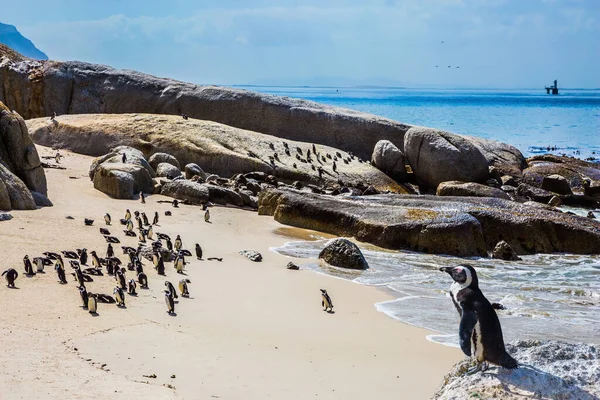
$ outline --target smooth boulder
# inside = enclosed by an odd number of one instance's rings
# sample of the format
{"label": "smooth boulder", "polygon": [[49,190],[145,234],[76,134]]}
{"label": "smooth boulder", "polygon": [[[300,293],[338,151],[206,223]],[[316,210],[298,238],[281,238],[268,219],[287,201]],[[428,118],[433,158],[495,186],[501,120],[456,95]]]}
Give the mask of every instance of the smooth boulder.
{"label": "smooth boulder", "polygon": [[169,163],[164,162],[159,164],[158,164],[156,168],[156,175],[159,177],[164,177],[172,180],[178,177],[181,177],[182,175],[181,171],[175,166]]}
{"label": "smooth boulder", "polygon": [[485,182],[489,176],[488,162],[478,147],[464,137],[447,132],[421,127],[412,127],[406,133],[404,139],[404,152],[416,179],[419,184],[431,188],[435,188],[441,183],[447,181],[480,182]]}
{"label": "smooth boulder", "polygon": [[178,161],[175,157],[171,155],[166,153],[159,152],[155,153],[148,158],[148,162],[153,169],[157,170],[158,165],[162,163],[166,163],[170,164],[178,169],[182,169]]}
{"label": "smooth boulder", "polygon": [[185,177],[186,179],[190,179],[195,176],[199,176],[201,179],[206,180],[207,175],[198,164],[193,163],[190,163],[186,164],[184,169],[185,173]]}
{"label": "smooth boulder", "polygon": [[368,269],[368,264],[362,253],[357,245],[347,239],[342,238],[338,238],[329,242],[323,250],[319,254],[318,258],[323,260],[329,264],[337,267],[349,269],[363,270]]}
{"label": "smooth boulder", "polygon": [[161,194],[170,197],[196,205],[205,204],[209,201],[209,190],[208,185],[203,184],[187,180],[179,180],[165,183],[162,187]]}
{"label": "smooth boulder", "polygon": [[552,192],[563,195],[567,195],[572,194],[572,191],[567,180],[563,176],[556,174],[551,174],[553,175],[543,176],[541,188],[544,190]]}
{"label": "smooth boulder", "polygon": [[397,181],[403,181],[407,180],[408,176],[405,163],[405,157],[401,150],[388,140],[381,140],[376,143],[371,159],[372,164],[386,174]]}
{"label": "smooth boulder", "polygon": [[[0,209],[7,211],[12,209],[23,210],[32,210],[36,209],[36,205],[30,190],[21,179],[11,172],[4,164],[0,163],[0,182],[3,182],[0,186]],[[7,197],[9,201],[7,203]],[[1,194],[3,192],[6,194]]]}
{"label": "smooth boulder", "polygon": [[451,181],[449,182],[443,182],[439,184],[436,191],[436,195],[441,196],[463,196],[486,197],[492,197],[509,200],[511,199],[505,192],[499,189],[476,183],[455,181]]}
{"label": "smooth boulder", "polygon": [[149,193],[153,193],[154,187],[154,183],[147,170],[142,166],[133,164],[115,163],[111,162],[102,164],[95,169],[93,181],[94,188],[112,197],[119,199],[133,199],[140,192]]}

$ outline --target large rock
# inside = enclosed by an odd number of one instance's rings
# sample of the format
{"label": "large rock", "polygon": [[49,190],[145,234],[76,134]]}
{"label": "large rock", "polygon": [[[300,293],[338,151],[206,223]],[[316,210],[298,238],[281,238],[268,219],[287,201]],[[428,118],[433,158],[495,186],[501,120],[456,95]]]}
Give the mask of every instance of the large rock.
{"label": "large rock", "polygon": [[487,373],[465,374],[473,362],[470,358],[459,362],[444,378],[441,386],[433,396],[433,400],[484,399],[496,399],[511,400],[534,399],[587,400],[597,400],[600,396],[600,367],[600,350],[597,346],[583,343],[573,344],[556,341],[529,341],[512,342],[506,346],[509,353],[523,365],[519,369],[511,370],[493,367]]}
{"label": "large rock", "polygon": [[354,197],[320,195],[289,189],[269,189],[262,192],[259,198],[259,215],[272,215],[280,223],[342,236],[352,236],[361,241],[392,249],[403,249],[438,254],[447,254],[461,256],[485,256],[503,239],[519,254],[547,253],[560,252],[583,254],[600,254],[600,223],[595,220],[559,212],[548,206],[535,207],[497,198],[423,196],[386,194],[370,196]]}
{"label": "large rock", "polygon": [[545,176],[542,180],[541,189],[559,194],[566,195],[572,194],[572,191],[567,180],[563,176],[556,174]]}
{"label": "large rock", "polygon": [[93,180],[96,169],[103,163],[123,163],[135,165],[142,167],[146,170],[151,178],[156,177],[155,172],[146,160],[143,153],[139,150],[128,146],[120,145],[119,146],[109,149],[107,154],[95,158],[92,162],[89,172],[90,179]]}
{"label": "large rock", "polygon": [[503,241],[498,242],[492,252],[492,258],[505,260],[510,261],[517,261],[521,259],[512,248],[506,241],[502,240]]}
{"label": "large rock", "polygon": [[368,264],[362,253],[357,245],[347,239],[342,238],[338,238],[329,242],[319,255],[319,259],[322,259],[329,264],[335,266],[343,268],[363,270],[368,269]]}
{"label": "large rock", "polygon": [[170,164],[180,170],[181,167],[177,159],[173,156],[169,154],[165,153],[158,152],[150,156],[148,162],[152,168],[156,171],[159,164],[166,163]]}
{"label": "large rock", "polygon": [[428,128],[412,127],[407,132],[404,139],[404,152],[417,180],[420,184],[430,188],[436,188],[441,182],[450,181],[477,182],[485,182],[489,177],[488,162],[478,147],[469,140],[461,136],[446,132]]}
{"label": "large rock", "polygon": [[[113,147],[119,145],[131,146],[139,150],[142,158],[133,156],[133,160],[144,160],[142,156],[158,152],[170,153],[183,165],[195,162],[213,174],[229,177],[239,173],[258,172],[291,182],[298,181],[319,185],[333,185],[341,181],[347,184],[362,182],[367,186],[372,185],[378,190],[408,193],[413,190],[402,186],[367,162],[359,162],[356,157],[348,164],[338,159],[337,172],[333,172],[333,161],[325,155],[333,157],[338,151],[344,160],[352,159],[348,153],[330,147],[316,146],[321,158],[311,157],[312,162],[307,162],[307,152],[312,149],[312,143],[287,141],[291,155],[286,154],[283,141],[275,137],[231,127],[213,122],[189,119],[185,120],[178,116],[139,114],[122,114],[118,115],[67,115],[59,117],[60,123],[54,124],[47,118],[28,121],[32,136],[37,143],[47,146],[57,146],[80,153],[96,156],[110,152]],[[319,166],[323,171],[321,177],[318,170]],[[303,157],[296,151],[300,147]],[[270,159],[277,152],[277,159]],[[121,162],[117,156],[114,162]],[[90,136],[95,140],[87,140]]]}
{"label": "large rock", "polygon": [[176,180],[178,181],[167,182],[162,187],[161,194],[169,197],[188,202],[188,203],[198,205],[208,203],[210,194],[208,185],[203,184],[187,180]]}
{"label": "large rock", "polygon": [[154,181],[146,169],[140,165],[110,162],[99,165],[95,171],[93,180],[94,188],[115,198],[122,199],[132,199],[140,192],[149,193],[153,193],[154,185]]}
{"label": "large rock", "polygon": [[200,166],[194,163],[190,163],[186,165],[185,166],[185,177],[186,179],[190,179],[195,176],[199,176],[201,179],[206,180],[207,175],[202,169]]}
{"label": "large rock", "polygon": [[156,175],[159,177],[165,177],[169,179],[174,179],[178,177],[181,177],[182,175],[181,171],[175,166],[169,163],[165,162],[158,164],[156,168]]}
{"label": "large rock", "polygon": [[533,157],[527,159],[529,167],[523,171],[523,181],[528,184],[536,187],[541,188],[546,177],[553,175],[559,175],[566,179],[567,184],[572,191],[581,194],[585,193],[586,181],[592,182],[596,181],[600,182],[600,164],[588,162],[574,158],[547,154]]}
{"label": "large rock", "polygon": [[393,143],[388,140],[380,140],[375,146],[371,159],[373,165],[397,181],[404,181],[408,178],[407,174],[404,154]]}
{"label": "large rock", "polygon": [[520,180],[522,176],[522,172],[528,165],[526,160],[522,153],[515,147],[505,143],[490,139],[460,135],[477,146],[486,159],[489,165],[497,169],[501,175],[507,175]]}
{"label": "large rock", "polygon": [[523,183],[518,186],[516,193],[520,196],[524,198],[543,203],[548,203],[554,196],[554,194],[543,189]]}
{"label": "large rock", "polygon": [[32,196],[37,207],[49,207],[53,206],[53,204],[47,197],[40,193],[33,191],[31,191]]}
{"label": "large rock", "polygon": [[0,209],[7,211],[11,209],[26,210],[32,210],[36,209],[36,205],[32,195],[28,187],[2,163],[0,163],[0,182],[3,182],[0,186]]}
{"label": "large rock", "polygon": [[503,191],[499,189],[476,183],[468,183],[457,181],[451,181],[449,182],[443,182],[438,185],[436,195],[441,196],[463,196],[486,197],[492,197],[510,200],[510,197]]}

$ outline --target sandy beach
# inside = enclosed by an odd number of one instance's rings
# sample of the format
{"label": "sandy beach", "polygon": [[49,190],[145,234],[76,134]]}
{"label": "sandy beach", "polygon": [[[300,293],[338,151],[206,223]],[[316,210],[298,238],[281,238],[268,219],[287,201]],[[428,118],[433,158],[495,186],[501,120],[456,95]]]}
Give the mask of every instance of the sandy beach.
{"label": "sandy beach", "polygon": [[[87,172],[92,158],[63,151],[63,170],[45,169],[53,207],[29,211],[10,211],[15,219],[0,223],[2,270],[13,267],[20,273],[14,290],[0,285],[0,349],[0,399],[60,398],[97,399],[125,395],[130,398],[183,399],[236,399],[245,398],[302,399],[429,398],[454,363],[464,358],[459,350],[428,342],[425,337],[430,332],[392,320],[375,310],[374,303],[392,299],[384,291],[307,271],[289,271],[284,267],[291,259],[268,250],[293,239],[277,233],[282,226],[269,217],[234,208],[212,207],[212,223],[205,224],[201,208],[192,206],[171,207],[161,195],[148,196],[146,204],[129,200],[115,200],[94,189]],[[100,303],[96,318],[83,309],[74,279],[68,274],[68,285],[59,285],[53,267],[31,278],[23,276],[23,255],[33,258],[47,251],[73,250],[84,247],[104,256],[107,244],[97,228],[105,226],[102,216],[109,211],[114,222],[108,229],[123,242],[114,248],[118,256],[125,261],[120,245],[137,246],[137,238],[126,238],[118,221],[127,209],[161,214],[156,232],[181,235],[184,247],[193,251],[194,243],[201,243],[206,257],[223,257],[223,262],[190,259],[185,271],[191,281],[189,299],[179,297],[175,317],[167,314],[163,298],[164,278],[157,275],[149,261],[143,265],[150,279],[149,290],[138,289],[138,297],[126,296],[126,308]],[[115,280],[106,275],[87,285],[90,292],[112,294]],[[328,290],[335,304],[335,314],[324,313],[320,306],[320,287]],[[247,249],[259,251],[265,260],[253,264],[237,252]],[[167,262],[166,279],[176,284],[182,277]],[[37,147],[41,157],[55,153],[49,148]],[[84,226],[84,217],[95,219],[93,227]],[[164,216],[164,210],[172,210],[172,217]],[[302,267],[303,260],[294,260]],[[134,277],[128,270],[127,279]]]}

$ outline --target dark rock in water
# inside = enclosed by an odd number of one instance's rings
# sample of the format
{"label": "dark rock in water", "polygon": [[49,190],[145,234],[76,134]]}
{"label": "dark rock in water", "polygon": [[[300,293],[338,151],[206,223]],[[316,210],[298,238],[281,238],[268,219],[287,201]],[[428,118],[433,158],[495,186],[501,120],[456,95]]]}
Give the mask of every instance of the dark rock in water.
{"label": "dark rock in water", "polygon": [[547,204],[553,207],[558,207],[562,205],[562,200],[557,196],[553,196]]}
{"label": "dark rock in water", "polygon": [[299,270],[300,268],[300,267],[292,262],[290,262],[286,265],[286,269],[291,270]]}
{"label": "dark rock in water", "polygon": [[468,183],[456,181],[450,181],[448,182],[442,182],[437,188],[436,195],[441,196],[463,196],[486,197],[492,197],[510,200],[510,197],[503,191],[499,189],[476,183]]}
{"label": "dark rock in water", "polygon": [[489,176],[488,162],[478,147],[465,137],[446,132],[428,128],[412,127],[407,132],[404,138],[404,152],[411,167],[418,183],[430,188],[436,188],[441,182],[450,181],[478,182],[487,180]]}
{"label": "dark rock in water", "polygon": [[507,344],[506,349],[522,366],[514,370],[508,370],[492,366],[486,373],[464,374],[472,365],[472,359],[468,358],[456,364],[444,378],[443,383],[433,396],[433,400],[476,399],[522,400],[526,398],[539,399],[583,400],[597,400],[600,396],[600,367],[600,350],[597,346],[583,343],[573,344],[557,341],[528,341],[517,341]]}
{"label": "dark rock in water", "polygon": [[492,252],[492,258],[505,260],[508,261],[517,261],[521,260],[521,259],[512,248],[506,241],[502,240],[497,244]]}
{"label": "dark rock in water", "polygon": [[450,197],[383,194],[379,195],[354,197],[321,195],[289,189],[267,189],[259,197],[259,215],[273,215],[278,222],[297,227],[316,230],[336,235],[353,236],[358,240],[391,249],[403,249],[436,254],[446,254],[460,256],[485,256],[503,239],[519,254],[563,252],[581,254],[598,254],[600,250],[600,223],[595,220],[568,215],[544,204],[536,203],[535,207],[503,199],[480,197]]}
{"label": "dark rock in water", "polygon": [[572,191],[567,180],[562,176],[557,174],[553,174],[544,177],[542,181],[541,189],[563,195],[567,195],[572,194]]}
{"label": "dark rock in water", "polygon": [[517,189],[517,194],[523,197],[528,198],[535,201],[543,203],[548,203],[554,195],[553,193],[547,191],[537,187],[535,187],[525,183],[521,183]]}
{"label": "dark rock in water", "polygon": [[12,219],[14,217],[11,214],[3,212],[0,212],[0,221],[7,221]]}
{"label": "dark rock in water", "polygon": [[251,250],[243,250],[238,253],[244,256],[250,260],[254,262],[261,262],[262,260],[262,255],[258,252]]}
{"label": "dark rock in water", "polygon": [[36,206],[43,207],[51,207],[54,205],[53,204],[47,197],[40,193],[39,192],[31,191],[32,196],[35,202]]}
{"label": "dark rock in water", "polygon": [[587,215],[588,218],[595,219],[596,217],[594,213],[595,212],[589,211]]}
{"label": "dark rock in water", "polygon": [[380,140],[375,145],[371,159],[372,164],[386,174],[397,181],[403,181],[407,180],[408,176],[406,169],[406,165],[405,157],[402,151],[396,147],[393,143],[388,140]]}
{"label": "dark rock in water", "polygon": [[342,238],[338,238],[329,242],[319,255],[319,259],[322,259],[329,264],[335,266],[342,268],[362,270],[368,269],[369,265],[357,245],[347,239]]}

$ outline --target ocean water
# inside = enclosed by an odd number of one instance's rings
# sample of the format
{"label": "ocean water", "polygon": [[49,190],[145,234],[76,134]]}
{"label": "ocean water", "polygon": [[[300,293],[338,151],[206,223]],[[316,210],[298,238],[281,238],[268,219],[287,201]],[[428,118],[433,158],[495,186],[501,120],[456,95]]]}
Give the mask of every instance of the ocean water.
{"label": "ocean water", "polygon": [[[544,89],[536,90],[436,90],[381,88],[316,88],[294,87],[242,87],[249,90],[277,95],[304,99],[370,113],[413,125],[427,126],[457,133],[499,140],[516,146],[527,156],[549,152],[587,158],[591,157],[600,159],[600,90],[562,90],[559,96],[546,95]],[[557,149],[548,151],[549,146]]]}
{"label": "ocean water", "polygon": [[[505,340],[526,339],[552,339],[574,342],[600,343],[600,257],[559,254],[524,256],[522,261],[512,262],[480,258],[467,259],[402,251],[389,251],[366,244],[361,244],[361,249],[370,266],[366,271],[344,270],[321,263],[316,257],[325,246],[328,240],[314,235],[313,240],[289,242],[283,246],[272,250],[284,255],[306,259],[301,268],[353,281],[360,284],[386,287],[397,299],[374,305],[378,310],[397,320],[434,331],[427,339],[443,344],[458,347],[458,331],[459,317],[447,293],[452,281],[449,275],[438,270],[441,266],[450,266],[467,263],[475,267],[483,293],[492,302],[501,302],[508,310],[498,312],[503,329]],[[335,292],[330,294],[335,304]]]}

